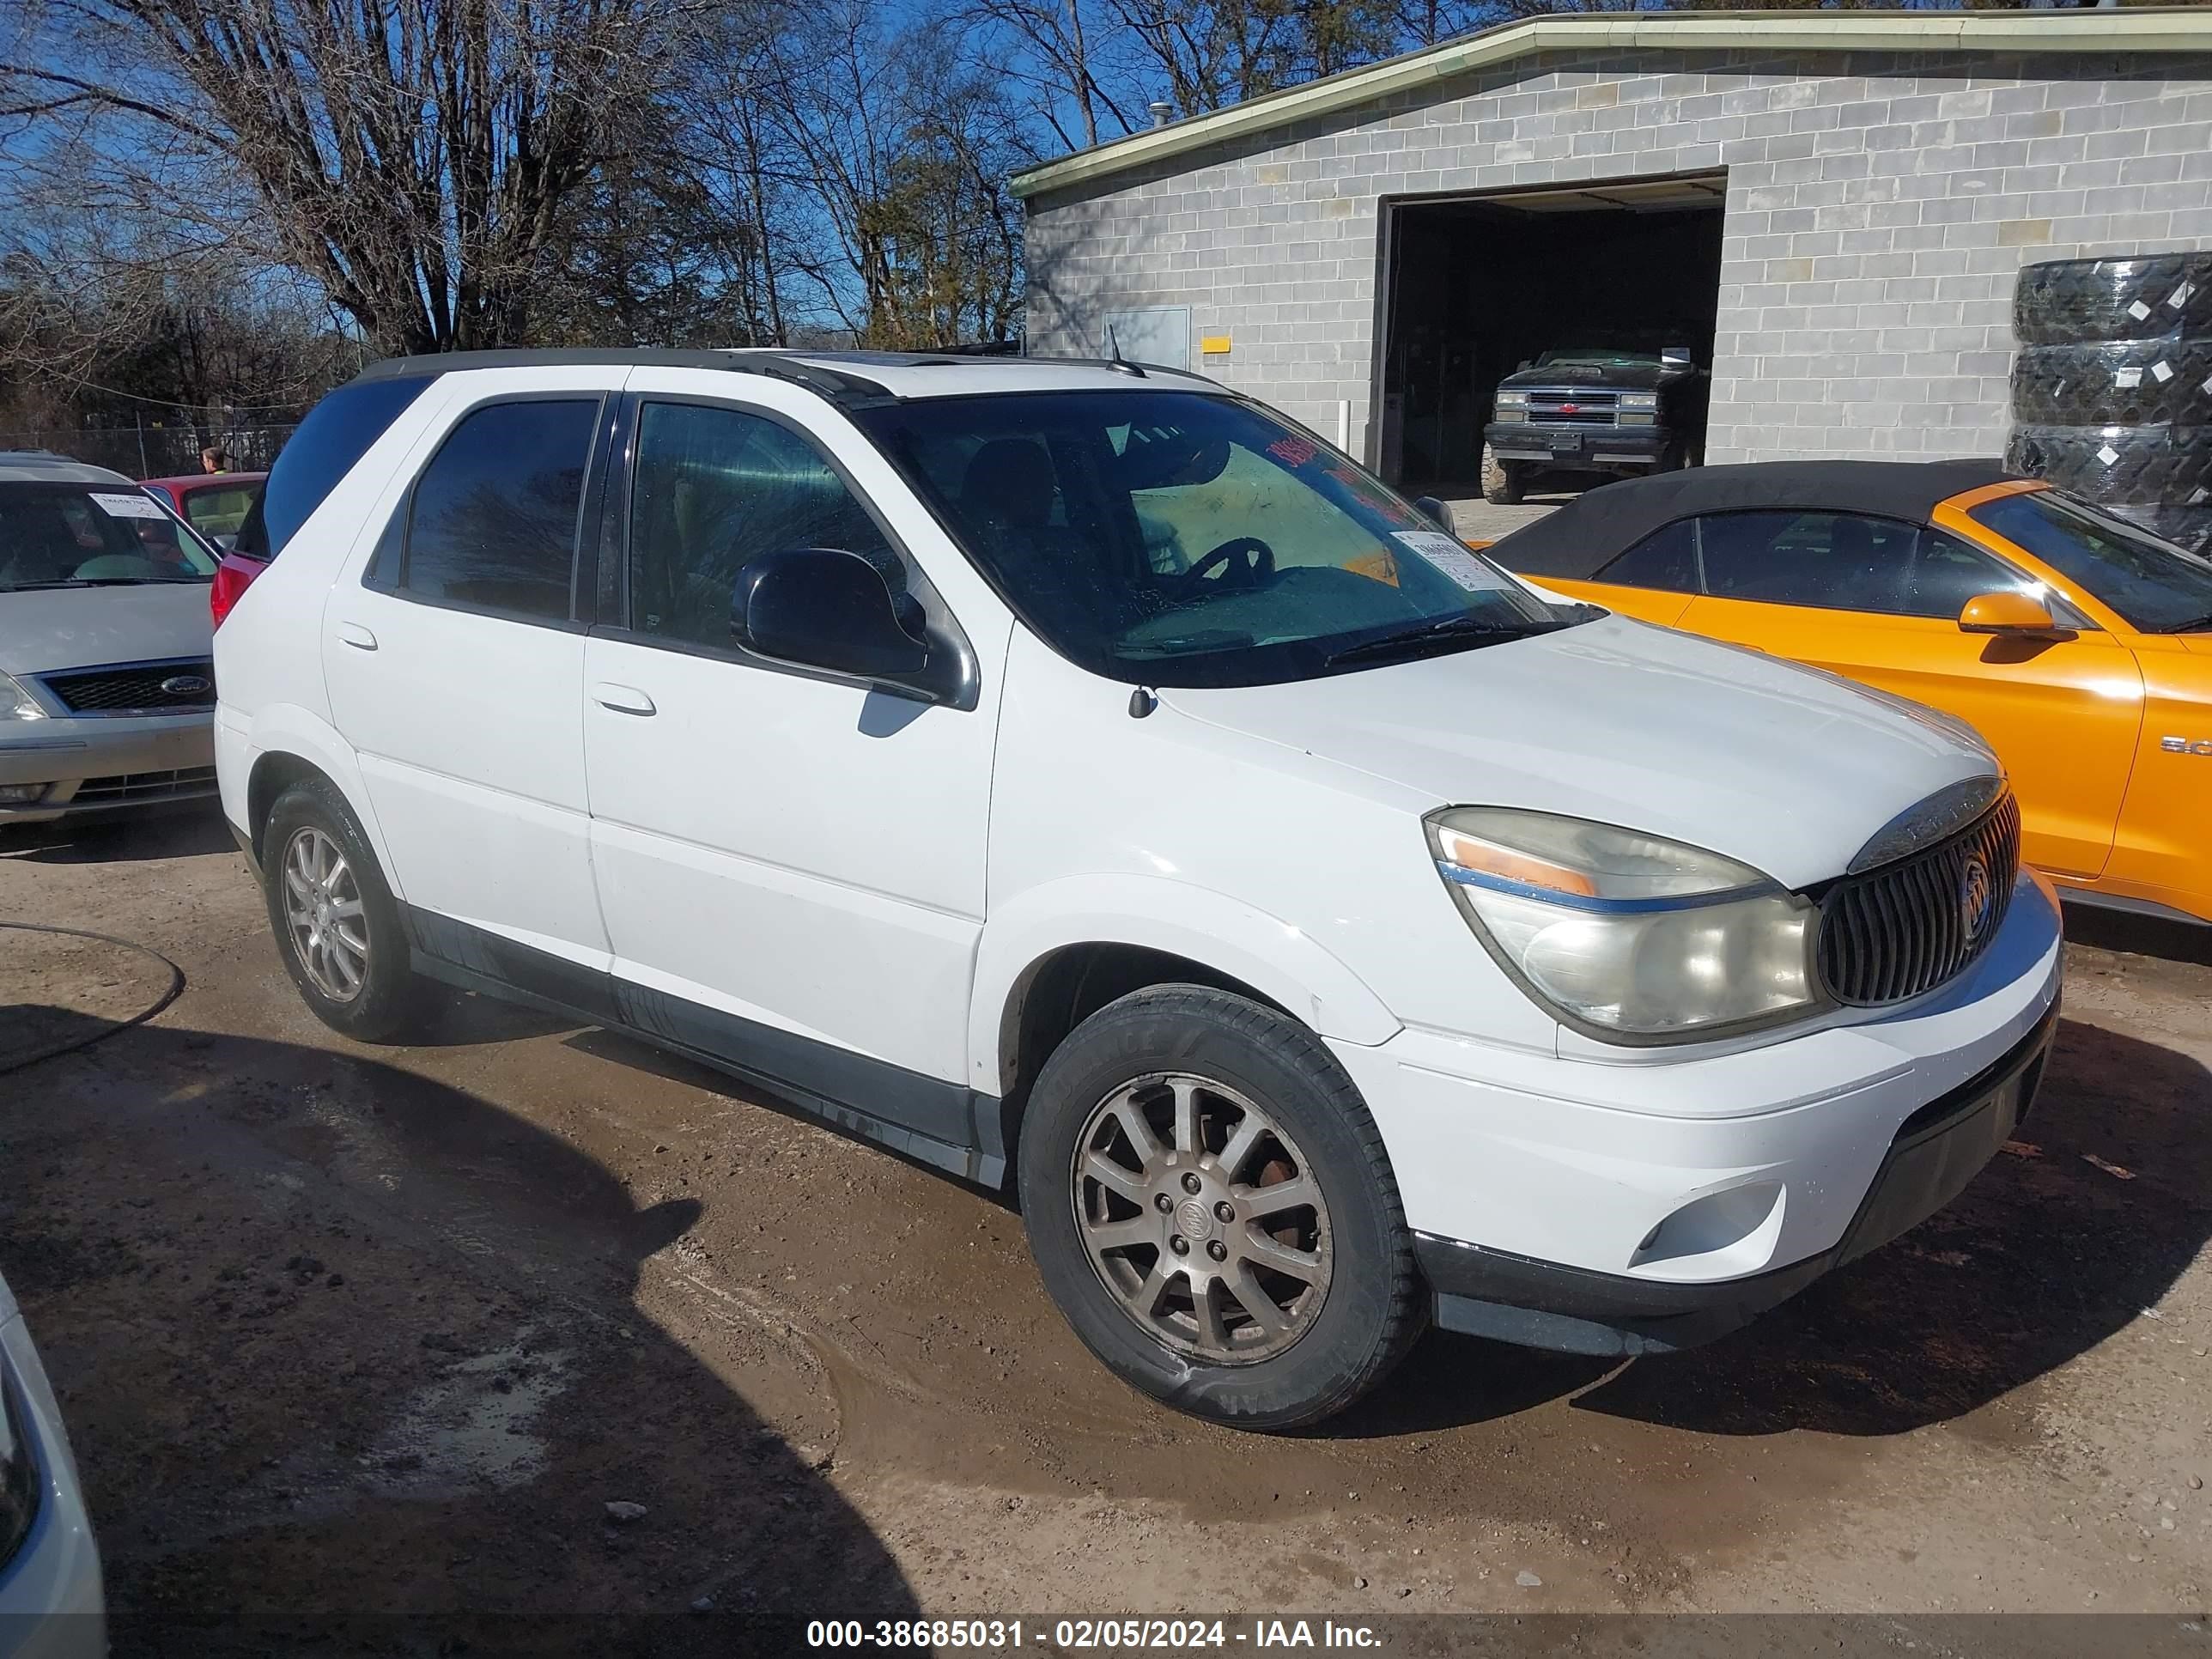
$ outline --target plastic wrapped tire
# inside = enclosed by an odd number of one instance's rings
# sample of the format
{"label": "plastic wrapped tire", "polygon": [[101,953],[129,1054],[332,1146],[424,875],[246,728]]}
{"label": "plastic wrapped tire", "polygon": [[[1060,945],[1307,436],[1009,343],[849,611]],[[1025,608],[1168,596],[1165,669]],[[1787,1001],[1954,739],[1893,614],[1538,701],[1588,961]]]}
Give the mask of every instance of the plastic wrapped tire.
{"label": "plastic wrapped tire", "polygon": [[2169,335],[2147,340],[2025,346],[2016,355],[2010,380],[2014,419],[2025,424],[2068,426],[2212,425],[2212,336],[2193,337]]}
{"label": "plastic wrapped tire", "polygon": [[2014,428],[2006,452],[2007,465],[2014,471],[2047,481],[2092,502],[2142,506],[2202,506],[2212,503],[2212,426],[2084,427],[2028,425]]}
{"label": "plastic wrapped tire", "polygon": [[2045,262],[2021,268],[2014,290],[2014,333],[2023,345],[2064,344],[2100,341],[2145,339],[2172,333],[2191,334],[2212,331],[2212,252]]}
{"label": "plastic wrapped tire", "polygon": [[2212,556],[2212,504],[2198,506],[2110,506],[2105,510],[2189,551]]}

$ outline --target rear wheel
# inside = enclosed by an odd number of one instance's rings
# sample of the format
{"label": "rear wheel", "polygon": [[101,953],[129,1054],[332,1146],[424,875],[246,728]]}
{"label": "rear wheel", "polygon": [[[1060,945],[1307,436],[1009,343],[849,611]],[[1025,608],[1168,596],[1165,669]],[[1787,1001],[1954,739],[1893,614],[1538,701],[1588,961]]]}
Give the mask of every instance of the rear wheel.
{"label": "rear wheel", "polygon": [[1480,461],[1480,480],[1485,500],[1495,505],[1519,505],[1523,499],[1524,483],[1522,471],[1518,465],[1499,459],[1490,445],[1486,442],[1482,448]]}
{"label": "rear wheel", "polygon": [[261,851],[270,917],[287,970],[312,1012],[341,1034],[365,1042],[404,1041],[419,1024],[427,1000],[427,983],[413,972],[399,909],[349,809],[334,787],[316,778],[291,786],[274,804],[264,831]]}
{"label": "rear wheel", "polygon": [[1314,1034],[1266,1006],[1225,993],[1180,985],[1133,993],[1085,1020],[1052,1055],[1032,1092],[1020,1144],[1020,1192],[1031,1246],[1046,1285],[1083,1341],[1123,1380],[1180,1410],[1239,1427],[1285,1430],[1316,1422],[1346,1407],[1387,1374],[1423,1326],[1419,1281],[1393,1176],[1372,1121],[1349,1079]]}

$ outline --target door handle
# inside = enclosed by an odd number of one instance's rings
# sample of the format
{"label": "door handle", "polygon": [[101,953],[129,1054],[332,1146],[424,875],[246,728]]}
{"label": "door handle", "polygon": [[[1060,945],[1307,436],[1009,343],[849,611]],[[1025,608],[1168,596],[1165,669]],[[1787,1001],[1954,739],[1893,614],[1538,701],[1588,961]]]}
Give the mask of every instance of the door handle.
{"label": "door handle", "polygon": [[378,648],[378,642],[374,634],[367,628],[355,623],[341,621],[335,625],[336,636],[343,643],[361,650],[373,652]]}
{"label": "door handle", "polygon": [[611,711],[640,716],[648,716],[656,713],[656,706],[651,697],[643,691],[629,686],[609,683],[598,683],[592,687],[592,696],[596,702]]}

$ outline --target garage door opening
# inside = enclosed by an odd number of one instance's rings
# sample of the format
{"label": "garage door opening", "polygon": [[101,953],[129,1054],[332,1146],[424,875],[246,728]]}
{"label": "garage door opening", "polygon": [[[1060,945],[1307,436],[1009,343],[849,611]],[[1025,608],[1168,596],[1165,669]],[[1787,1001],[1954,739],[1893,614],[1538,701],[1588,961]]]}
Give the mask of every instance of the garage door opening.
{"label": "garage door opening", "polygon": [[[1389,205],[1376,462],[1387,478],[1410,489],[1453,497],[1480,493],[1483,440],[1500,380],[1547,353],[1618,345],[1639,350],[1687,346],[1698,372],[1710,371],[1717,305],[1726,176],[1722,173],[1394,203]],[[1544,471],[1524,460],[1513,469],[1533,489],[1586,487],[1603,475]],[[1563,459],[1595,462],[1602,436],[1593,430],[1575,448],[1572,434],[1554,434]],[[1700,426],[1709,376],[1690,386]],[[1611,404],[1597,398],[1607,424],[1613,419]],[[1583,408],[1572,418],[1592,422],[1596,412]],[[1683,456],[1662,455],[1655,465],[1670,465]]]}

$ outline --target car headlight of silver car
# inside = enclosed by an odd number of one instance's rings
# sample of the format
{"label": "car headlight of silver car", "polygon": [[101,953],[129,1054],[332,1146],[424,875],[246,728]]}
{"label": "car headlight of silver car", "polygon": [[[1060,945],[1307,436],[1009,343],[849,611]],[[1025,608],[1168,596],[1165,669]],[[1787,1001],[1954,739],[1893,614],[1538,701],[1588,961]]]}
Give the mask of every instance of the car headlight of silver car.
{"label": "car headlight of silver car", "polygon": [[1565,1024],[1599,1038],[1638,1043],[1698,1040],[1799,1017],[1824,1002],[1812,963],[1815,908],[1757,870],[1706,850],[1614,826],[1540,812],[1468,806],[1438,811],[1424,821],[1439,872],[1480,940],[1517,984]]}
{"label": "car headlight of silver car", "polygon": [[10,1559],[29,1533],[36,1516],[42,1484],[28,1433],[28,1417],[3,1360],[0,1360],[0,1565]]}
{"label": "car headlight of silver car", "polygon": [[46,718],[46,712],[32,696],[21,682],[4,673],[0,673],[0,721],[34,720]]}

